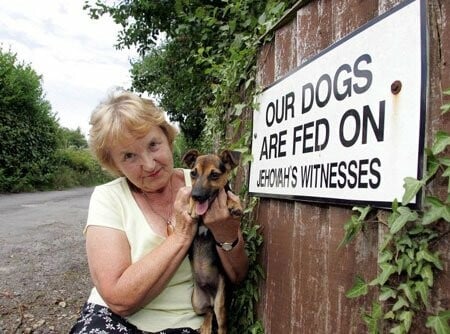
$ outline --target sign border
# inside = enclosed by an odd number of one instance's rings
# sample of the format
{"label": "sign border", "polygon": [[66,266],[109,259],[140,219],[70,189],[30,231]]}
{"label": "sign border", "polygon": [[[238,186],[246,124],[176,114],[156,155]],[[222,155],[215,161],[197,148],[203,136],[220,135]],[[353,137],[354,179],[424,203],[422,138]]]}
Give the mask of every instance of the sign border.
{"label": "sign border", "polygon": [[[420,71],[421,75],[420,92],[420,113],[419,120],[420,126],[419,131],[417,179],[422,179],[425,163],[424,149],[425,133],[425,126],[427,107],[428,67],[428,46],[426,5],[425,0],[407,0],[367,22],[338,41],[332,44],[294,69],[265,87],[262,91],[263,92],[292,75],[301,69],[324,55],[377,23],[385,18],[390,16],[405,7],[417,1],[419,2],[420,18],[420,43],[421,67]],[[373,201],[349,199],[344,199],[324,197],[314,197],[299,195],[290,195],[274,194],[253,192],[249,191],[249,195],[255,197],[280,199],[284,199],[316,203],[344,205],[370,205],[380,208],[391,208],[393,201]],[[416,194],[415,203],[407,205],[413,208],[421,208],[423,195],[421,190]],[[250,183],[251,163],[250,161],[249,176],[247,185],[250,190]],[[252,118],[252,135],[253,131],[253,116]],[[253,110],[252,116],[257,111]]]}

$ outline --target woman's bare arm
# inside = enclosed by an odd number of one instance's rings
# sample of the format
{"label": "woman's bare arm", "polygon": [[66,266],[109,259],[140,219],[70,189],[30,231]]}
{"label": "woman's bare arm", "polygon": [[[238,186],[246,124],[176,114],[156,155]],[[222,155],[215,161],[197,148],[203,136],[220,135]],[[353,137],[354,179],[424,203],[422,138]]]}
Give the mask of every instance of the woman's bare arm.
{"label": "woman's bare arm", "polygon": [[182,188],[178,194],[175,206],[176,214],[176,224],[174,233],[167,237],[164,242],[138,261],[131,264],[130,248],[125,232],[111,228],[96,226],[90,226],[86,233],[86,244],[88,260],[92,279],[101,296],[112,310],[116,313],[123,316],[132,314],[160,294],[176,271],[186,255],[196,230],[196,224],[189,216],[181,203],[186,203],[190,192],[189,188]]}

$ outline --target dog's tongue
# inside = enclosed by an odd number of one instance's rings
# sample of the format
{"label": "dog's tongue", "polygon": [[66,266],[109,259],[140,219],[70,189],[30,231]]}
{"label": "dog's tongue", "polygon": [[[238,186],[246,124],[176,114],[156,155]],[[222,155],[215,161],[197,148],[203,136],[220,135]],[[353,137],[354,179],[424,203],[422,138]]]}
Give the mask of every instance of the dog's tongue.
{"label": "dog's tongue", "polygon": [[197,201],[196,208],[196,212],[198,216],[200,216],[204,214],[208,209],[208,201],[203,201],[205,202],[199,203]]}

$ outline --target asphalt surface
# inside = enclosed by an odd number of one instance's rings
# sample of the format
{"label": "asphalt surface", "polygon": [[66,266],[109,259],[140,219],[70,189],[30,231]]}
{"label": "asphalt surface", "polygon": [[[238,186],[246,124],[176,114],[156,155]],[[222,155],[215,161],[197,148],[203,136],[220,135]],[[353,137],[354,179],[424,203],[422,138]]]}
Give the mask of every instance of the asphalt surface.
{"label": "asphalt surface", "polygon": [[93,188],[79,188],[70,190],[35,193],[0,194],[0,333],[67,333],[77,317],[80,309],[87,297],[91,286],[85,254],[84,238],[82,232],[87,216],[89,201]]}

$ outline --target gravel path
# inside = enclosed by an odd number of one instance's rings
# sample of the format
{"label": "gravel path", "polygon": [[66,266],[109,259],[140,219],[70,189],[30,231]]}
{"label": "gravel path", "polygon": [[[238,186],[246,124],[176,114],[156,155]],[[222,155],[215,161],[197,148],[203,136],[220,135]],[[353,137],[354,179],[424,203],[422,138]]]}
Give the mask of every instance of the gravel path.
{"label": "gravel path", "polygon": [[88,295],[91,285],[85,254],[84,241],[82,230],[86,221],[89,199],[93,188],[79,188],[62,191],[0,195],[0,333],[68,333]]}

